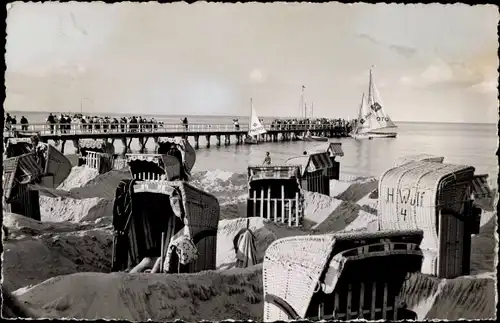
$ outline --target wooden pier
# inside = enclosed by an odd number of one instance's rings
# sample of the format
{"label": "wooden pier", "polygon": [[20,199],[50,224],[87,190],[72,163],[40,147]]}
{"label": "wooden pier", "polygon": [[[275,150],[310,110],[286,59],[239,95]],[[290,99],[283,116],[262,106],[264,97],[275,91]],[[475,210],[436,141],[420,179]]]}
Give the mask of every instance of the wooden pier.
{"label": "wooden pier", "polygon": [[[100,139],[109,140],[112,144],[117,139],[122,141],[126,151],[130,150],[131,142],[135,139],[139,140],[140,150],[144,150],[149,139],[153,139],[156,145],[161,138],[173,138],[177,137],[189,139],[191,136],[194,140],[194,148],[199,149],[199,140],[203,135],[207,142],[207,148],[210,148],[210,137],[215,136],[217,140],[216,145],[221,146],[224,137],[224,145],[230,145],[233,137],[237,145],[243,144],[245,139],[248,135],[248,125],[237,126],[230,124],[191,124],[187,126],[180,124],[126,124],[122,123],[116,124],[57,124],[53,125],[47,124],[31,124],[22,129],[20,124],[15,130],[4,131],[4,138],[5,144],[11,138],[29,137],[39,133],[42,142],[55,141],[61,142],[61,152],[65,153],[64,148],[67,141],[72,141],[77,152],[79,152],[79,139]],[[331,138],[336,137],[345,137],[349,134],[346,127],[329,124],[290,124],[288,125],[265,125],[267,133],[261,136],[262,141],[272,142],[296,140],[307,131],[314,135]]]}

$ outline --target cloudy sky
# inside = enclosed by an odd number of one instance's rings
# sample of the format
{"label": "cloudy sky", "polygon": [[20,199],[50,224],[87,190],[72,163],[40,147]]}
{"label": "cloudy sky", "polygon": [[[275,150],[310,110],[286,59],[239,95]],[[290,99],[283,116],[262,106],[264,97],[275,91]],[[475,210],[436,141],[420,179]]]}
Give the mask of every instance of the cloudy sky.
{"label": "cloudy sky", "polygon": [[258,113],[263,116],[297,116],[299,112],[301,85],[305,85],[305,100],[314,104],[314,116],[356,116],[362,93],[367,91],[369,67],[375,65],[374,76],[384,106],[393,119],[401,121],[467,122],[497,122],[497,94],[498,43],[497,34],[498,12],[495,6],[440,5],[302,4],[185,4],[125,3],[112,5],[100,3],[16,3],[8,7],[7,30],[6,76],[7,98],[3,106],[10,110],[79,111],[82,100],[85,111],[160,114],[247,115],[251,96]]}

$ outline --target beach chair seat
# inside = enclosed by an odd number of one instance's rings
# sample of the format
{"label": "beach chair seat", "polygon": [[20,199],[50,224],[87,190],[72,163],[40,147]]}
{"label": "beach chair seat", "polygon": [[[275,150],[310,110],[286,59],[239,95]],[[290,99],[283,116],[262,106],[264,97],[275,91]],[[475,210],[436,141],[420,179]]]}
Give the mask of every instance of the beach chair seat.
{"label": "beach chair seat", "polygon": [[264,321],[297,319],[320,320],[339,320],[362,319],[372,320],[387,319],[407,319],[415,317],[414,313],[408,311],[400,300],[399,293],[409,273],[421,271],[423,256],[420,246],[423,231],[409,231],[397,232],[388,232],[336,234],[317,236],[306,236],[286,238],[275,241],[266,252],[263,268],[265,302],[264,309]]}

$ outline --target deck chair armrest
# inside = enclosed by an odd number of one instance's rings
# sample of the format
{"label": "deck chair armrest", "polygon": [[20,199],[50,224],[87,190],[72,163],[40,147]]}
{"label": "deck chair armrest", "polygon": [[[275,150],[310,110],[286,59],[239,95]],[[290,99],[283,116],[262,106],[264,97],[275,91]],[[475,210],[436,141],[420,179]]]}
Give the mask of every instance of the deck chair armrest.
{"label": "deck chair armrest", "polygon": [[301,318],[298,314],[291,306],[291,305],[280,297],[272,294],[266,294],[265,297],[265,301],[278,307],[288,316],[288,319],[293,320],[297,320]]}

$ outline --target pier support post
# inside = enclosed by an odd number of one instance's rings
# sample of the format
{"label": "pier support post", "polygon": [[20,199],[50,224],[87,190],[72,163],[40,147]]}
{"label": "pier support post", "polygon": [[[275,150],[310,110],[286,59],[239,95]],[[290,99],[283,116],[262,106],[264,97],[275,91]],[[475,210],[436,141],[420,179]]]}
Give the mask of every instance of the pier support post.
{"label": "pier support post", "polygon": [[60,149],[61,153],[65,154],[64,153],[65,148],[66,140],[62,140],[61,143],[61,151]]}
{"label": "pier support post", "polygon": [[216,146],[219,147],[221,146],[221,136],[219,133],[217,136],[216,134],[217,143],[216,141]]}
{"label": "pier support post", "polygon": [[157,153],[159,148],[159,137],[156,136],[154,137],[153,138],[155,144],[155,148],[154,149],[155,153]]}
{"label": "pier support post", "polygon": [[207,143],[206,146],[208,148],[210,148],[210,138],[211,136],[210,135],[206,135],[206,139]]}
{"label": "pier support post", "polygon": [[140,152],[143,153],[146,149],[146,145],[149,139],[149,137],[139,137],[138,140],[139,140],[140,148]]}
{"label": "pier support post", "polygon": [[240,145],[241,135],[236,135],[236,145]]}
{"label": "pier support post", "polygon": [[230,135],[225,135],[225,145],[230,145]]}
{"label": "pier support post", "polygon": [[199,135],[195,135],[194,137],[195,143],[195,147],[194,147],[197,151],[199,148]]}
{"label": "pier support post", "polygon": [[73,145],[77,154],[81,152],[80,151],[79,140],[78,139],[74,139],[73,141],[72,139]]}
{"label": "pier support post", "polygon": [[127,153],[128,149],[126,148],[128,147],[127,143],[127,139],[126,137],[122,137],[121,140],[124,148],[123,149],[123,153]]}

